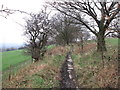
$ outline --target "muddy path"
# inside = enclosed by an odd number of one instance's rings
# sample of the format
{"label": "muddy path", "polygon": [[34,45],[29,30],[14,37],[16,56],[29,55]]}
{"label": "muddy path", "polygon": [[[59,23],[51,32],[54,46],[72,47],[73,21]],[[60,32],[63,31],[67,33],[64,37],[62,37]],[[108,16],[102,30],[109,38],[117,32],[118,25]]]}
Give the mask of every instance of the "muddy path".
{"label": "muddy path", "polygon": [[61,76],[60,87],[63,88],[75,88],[73,89],[78,88],[76,77],[76,75],[74,69],[74,65],[71,57],[71,53],[69,53],[71,52],[67,53],[66,58],[61,68],[61,72],[60,70],[61,74]]}

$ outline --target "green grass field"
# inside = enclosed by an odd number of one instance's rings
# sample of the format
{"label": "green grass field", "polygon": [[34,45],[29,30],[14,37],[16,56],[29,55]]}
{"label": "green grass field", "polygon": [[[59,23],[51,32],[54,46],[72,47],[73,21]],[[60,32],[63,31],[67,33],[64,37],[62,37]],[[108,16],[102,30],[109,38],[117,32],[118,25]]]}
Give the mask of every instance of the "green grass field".
{"label": "green grass field", "polygon": [[10,65],[13,66],[24,61],[29,60],[30,60],[30,56],[27,56],[23,54],[23,50],[13,50],[15,51],[10,51],[2,52],[2,69],[3,71],[10,67]]}
{"label": "green grass field", "polygon": [[[9,65],[14,66],[15,66],[15,65],[25,61],[27,60],[31,60],[30,56],[28,56],[24,55],[23,51],[25,50],[16,50],[12,51],[8,51],[0,53],[2,54],[2,69],[3,71],[9,68],[11,66]],[[49,50],[55,47],[55,45],[50,45],[46,47],[48,48],[46,49],[50,49]]]}
{"label": "green grass field", "polygon": [[47,46],[47,49],[51,49],[55,47],[57,45],[54,44],[52,45]]}
{"label": "green grass field", "polygon": [[118,46],[118,40],[120,39],[114,38],[106,38],[106,43],[107,43],[113,46]]}
{"label": "green grass field", "polygon": [[[16,50],[12,51],[7,51],[2,53],[2,70],[4,70],[10,67],[11,64],[13,66],[21,62],[28,60],[30,60],[30,56],[26,56],[23,54],[23,50]],[[106,38],[106,43],[114,46],[118,46],[118,39],[116,38]],[[47,49],[50,49],[55,48],[55,45],[51,45],[47,46]]]}

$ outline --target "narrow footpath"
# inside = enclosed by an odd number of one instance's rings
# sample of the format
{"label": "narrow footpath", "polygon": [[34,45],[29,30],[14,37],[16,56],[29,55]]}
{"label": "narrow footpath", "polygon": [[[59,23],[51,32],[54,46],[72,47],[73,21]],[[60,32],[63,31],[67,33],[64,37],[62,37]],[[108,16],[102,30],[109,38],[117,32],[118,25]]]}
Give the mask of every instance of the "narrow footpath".
{"label": "narrow footpath", "polygon": [[69,52],[68,51],[66,58],[66,59],[63,64],[61,70],[61,76],[60,87],[63,88],[74,88],[75,89],[76,88],[77,90],[78,87],[75,73],[74,68],[73,62],[71,57],[71,53]]}

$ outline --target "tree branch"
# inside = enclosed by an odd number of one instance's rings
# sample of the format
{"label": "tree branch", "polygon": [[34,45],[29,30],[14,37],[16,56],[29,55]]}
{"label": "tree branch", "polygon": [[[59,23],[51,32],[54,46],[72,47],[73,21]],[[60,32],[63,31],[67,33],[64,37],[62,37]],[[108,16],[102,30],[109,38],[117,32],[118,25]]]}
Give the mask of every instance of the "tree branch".
{"label": "tree branch", "polygon": [[113,32],[108,32],[106,35],[105,33],[105,37],[111,33],[115,33]]}

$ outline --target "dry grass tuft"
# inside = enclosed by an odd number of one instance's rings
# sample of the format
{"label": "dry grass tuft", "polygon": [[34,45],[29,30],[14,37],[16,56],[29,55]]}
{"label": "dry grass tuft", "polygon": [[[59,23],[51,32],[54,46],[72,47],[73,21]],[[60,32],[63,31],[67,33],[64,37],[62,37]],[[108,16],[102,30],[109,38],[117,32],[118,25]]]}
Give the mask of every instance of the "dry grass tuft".
{"label": "dry grass tuft", "polygon": [[113,88],[118,88],[118,77],[119,79],[118,73],[117,62],[115,61],[111,61],[113,62],[107,62],[110,64],[106,64],[104,68],[100,67],[100,65],[98,66],[94,66],[88,65],[85,67],[75,66],[76,70],[77,78],[78,78],[79,86],[85,88],[110,88],[108,87]]}
{"label": "dry grass tuft", "polygon": [[117,87],[118,83],[118,69],[117,65],[118,67],[117,61],[112,61],[108,62],[109,64],[105,65],[105,67],[100,69],[97,75],[96,76],[96,80],[99,86],[102,87],[106,88],[107,87],[117,88],[118,86]]}
{"label": "dry grass tuft", "polygon": [[[92,44],[88,44],[83,47],[83,52],[89,52],[89,50],[90,50],[95,47],[96,47],[96,44],[94,43]],[[75,47],[74,52],[75,54],[79,54],[81,51],[81,50],[80,46],[76,46],[78,47]]]}
{"label": "dry grass tuft", "polygon": [[47,51],[46,55],[57,55],[55,54],[63,55],[63,54],[68,52],[69,50],[70,49],[66,46],[57,46],[57,47]]}
{"label": "dry grass tuft", "polygon": [[[4,83],[3,81],[3,87],[6,88],[6,87],[9,88],[17,88],[21,87],[22,84],[26,84],[29,82],[25,80],[26,75],[27,76],[30,76],[44,69],[45,66],[46,68],[46,64],[43,64],[39,65],[36,63],[37,64],[32,64],[25,67],[19,70],[17,74],[12,76],[10,81],[8,80],[7,79]],[[6,83],[7,81],[7,85]],[[25,82],[27,83],[24,83]],[[22,87],[23,87],[23,86],[22,85]]]}

